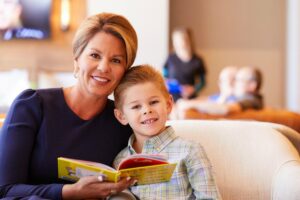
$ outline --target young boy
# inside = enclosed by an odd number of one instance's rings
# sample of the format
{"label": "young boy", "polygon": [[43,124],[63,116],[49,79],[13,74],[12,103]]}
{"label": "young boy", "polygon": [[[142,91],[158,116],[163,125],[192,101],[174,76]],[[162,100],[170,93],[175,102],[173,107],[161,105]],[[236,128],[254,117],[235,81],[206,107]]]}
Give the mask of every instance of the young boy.
{"label": "young boy", "polygon": [[221,199],[211,171],[212,168],[203,148],[197,143],[184,140],[176,136],[172,127],[165,125],[172,108],[173,101],[165,85],[164,80],[160,73],[150,66],[143,65],[132,68],[127,72],[114,92],[115,104],[115,116],[123,125],[128,124],[132,127],[134,134],[129,138],[128,146],[119,153],[114,162],[114,166],[118,166],[121,160],[129,155],[138,153],[161,154],[167,156],[168,162],[177,163],[177,165],[170,182],[136,186],[131,187],[132,192],[141,199]]}

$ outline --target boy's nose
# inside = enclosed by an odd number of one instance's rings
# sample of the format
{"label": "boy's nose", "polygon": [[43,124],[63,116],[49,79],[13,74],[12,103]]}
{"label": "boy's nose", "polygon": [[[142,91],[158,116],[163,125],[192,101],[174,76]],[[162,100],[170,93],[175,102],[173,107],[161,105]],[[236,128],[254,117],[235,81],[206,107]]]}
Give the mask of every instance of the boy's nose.
{"label": "boy's nose", "polygon": [[152,112],[151,108],[147,106],[147,107],[144,108],[144,112],[143,113],[144,115],[148,113],[152,113]]}

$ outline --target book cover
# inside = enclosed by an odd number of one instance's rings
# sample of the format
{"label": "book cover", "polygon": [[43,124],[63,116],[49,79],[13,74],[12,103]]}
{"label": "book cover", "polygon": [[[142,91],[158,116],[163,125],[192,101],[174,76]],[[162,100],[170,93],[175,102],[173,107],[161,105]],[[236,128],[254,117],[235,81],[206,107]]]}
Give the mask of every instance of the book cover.
{"label": "book cover", "polygon": [[159,155],[141,154],[137,154],[124,159],[119,165],[117,170],[106,165],[99,163],[82,160],[60,157],[58,159],[58,176],[63,179],[71,181],[76,181],[80,178],[85,176],[96,175],[94,176],[104,175],[106,181],[116,182],[122,177],[127,177],[129,176],[137,180],[137,185],[150,184],[169,181],[171,178],[174,170],[176,166],[176,163],[168,163],[163,157]]}

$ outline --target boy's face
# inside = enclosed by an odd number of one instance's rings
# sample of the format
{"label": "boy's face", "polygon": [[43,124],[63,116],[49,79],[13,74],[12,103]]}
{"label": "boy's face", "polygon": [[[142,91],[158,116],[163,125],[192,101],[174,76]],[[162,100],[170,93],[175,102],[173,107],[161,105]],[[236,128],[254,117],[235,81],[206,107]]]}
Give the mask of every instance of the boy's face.
{"label": "boy's face", "polygon": [[234,87],[235,79],[236,72],[237,70],[233,68],[226,68],[222,70],[219,77],[219,87],[221,95],[228,96],[233,95],[234,91]]}
{"label": "boy's face", "polygon": [[255,92],[257,85],[256,81],[252,80],[252,73],[251,69],[245,68],[239,70],[236,76],[235,83],[234,92],[237,97],[240,97],[247,94],[252,94]]}
{"label": "boy's face", "polygon": [[115,109],[115,115],[118,120],[124,125],[129,124],[133,130],[136,137],[138,141],[144,141],[151,137],[156,135],[165,129],[165,124],[167,120],[168,115],[171,111],[173,102],[171,96],[167,99],[162,93],[157,86],[152,83],[148,82],[149,83],[144,83],[133,86],[126,89],[123,94],[123,101],[122,110]]}

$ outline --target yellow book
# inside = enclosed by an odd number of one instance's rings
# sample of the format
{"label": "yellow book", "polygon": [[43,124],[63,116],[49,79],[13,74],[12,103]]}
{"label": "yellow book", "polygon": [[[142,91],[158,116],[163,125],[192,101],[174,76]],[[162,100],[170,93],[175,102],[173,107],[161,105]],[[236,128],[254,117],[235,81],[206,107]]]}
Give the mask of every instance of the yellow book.
{"label": "yellow book", "polygon": [[103,175],[106,181],[116,182],[122,177],[127,177],[129,176],[137,180],[137,185],[150,184],[170,181],[174,170],[176,166],[176,163],[169,163],[165,160],[159,155],[145,154],[137,154],[129,157],[123,160],[120,164],[117,170],[113,168],[106,165],[100,163],[61,157],[58,158],[58,176],[63,179],[72,181],[76,181],[81,177],[94,175],[96,176]]}

